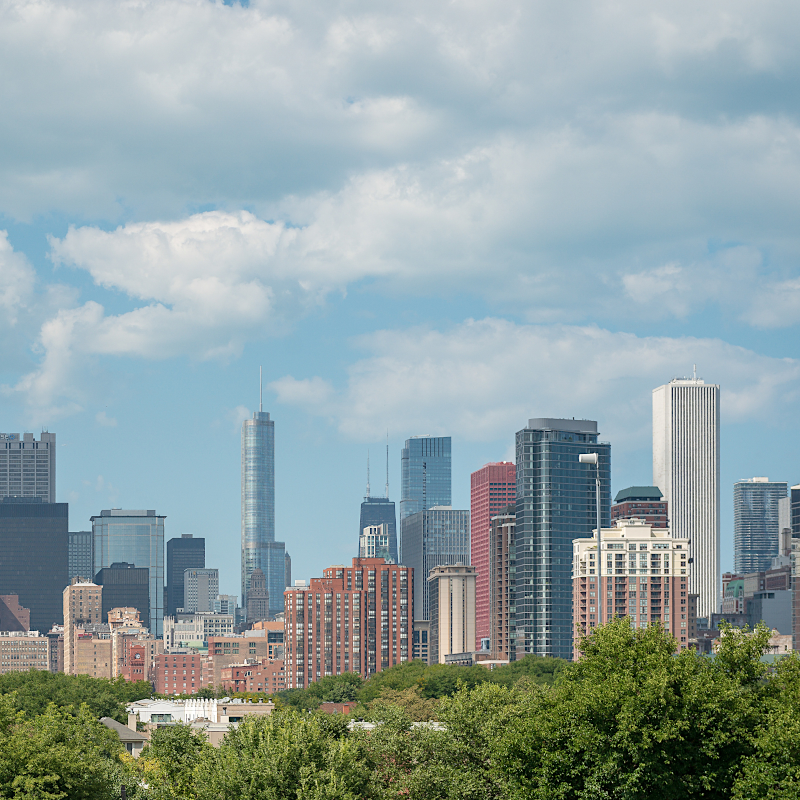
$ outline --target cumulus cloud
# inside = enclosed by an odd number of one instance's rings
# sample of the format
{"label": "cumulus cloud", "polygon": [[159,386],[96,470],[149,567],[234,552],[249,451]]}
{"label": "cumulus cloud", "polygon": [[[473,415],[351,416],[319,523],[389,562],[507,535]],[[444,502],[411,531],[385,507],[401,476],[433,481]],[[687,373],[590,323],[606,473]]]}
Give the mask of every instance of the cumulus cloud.
{"label": "cumulus cloud", "polygon": [[602,431],[620,444],[645,439],[650,425],[652,389],[674,377],[690,374],[694,363],[708,383],[720,383],[724,421],[777,418],[796,402],[800,388],[800,360],[769,358],[715,339],[688,337],[642,337],[595,327],[520,325],[496,318],[465,322],[447,331],[427,329],[388,330],[360,338],[357,344],[369,353],[350,368],[346,385],[340,391],[320,379],[284,378],[273,384],[280,401],[304,406],[309,412],[332,418],[342,434],[362,442],[376,439],[388,424],[400,430],[450,434],[469,440],[494,440],[519,430],[530,417],[569,416],[597,419]]}
{"label": "cumulus cloud", "polygon": [[6,231],[0,231],[0,311],[0,325],[11,327],[16,325],[21,311],[25,311],[29,305],[34,292],[36,276],[34,271],[23,254],[14,251],[8,240],[8,235]]}

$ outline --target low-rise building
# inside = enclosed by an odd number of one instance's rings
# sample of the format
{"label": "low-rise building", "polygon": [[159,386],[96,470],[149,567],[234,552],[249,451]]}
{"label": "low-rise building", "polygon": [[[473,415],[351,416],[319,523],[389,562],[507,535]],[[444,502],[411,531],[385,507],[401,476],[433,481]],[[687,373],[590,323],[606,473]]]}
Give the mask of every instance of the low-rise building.
{"label": "low-rise building", "polygon": [[165,648],[183,648],[194,642],[202,642],[205,647],[209,639],[234,633],[235,616],[231,614],[199,613],[179,613],[174,616],[164,617],[164,636]]}
{"label": "low-rise building", "polygon": [[111,631],[107,624],[87,624],[83,626],[74,626],[72,675],[86,674],[92,677],[111,679],[114,673],[113,662],[113,644]]}
{"label": "low-rise building", "polygon": [[283,660],[272,660],[266,658],[258,660],[246,659],[244,662],[230,665],[221,669],[221,686],[223,690],[232,694],[244,692],[273,694],[286,689],[286,677]]}
{"label": "low-rise building", "polygon": [[243,634],[234,634],[222,637],[213,637],[208,640],[208,656],[204,661],[204,671],[203,680],[205,686],[220,687],[222,680],[222,670],[232,664],[241,663],[245,660],[275,659],[280,652],[282,656],[282,645],[269,641],[269,631],[262,629],[248,631]]}
{"label": "low-rise building", "polygon": [[188,694],[196,694],[203,686],[203,665],[205,657],[194,651],[185,650],[159,654],[154,657],[151,677],[156,693],[165,695]]}
{"label": "low-rise building", "polygon": [[0,636],[0,674],[5,674],[11,672],[26,672],[32,669],[50,671],[50,640],[45,636],[41,636],[38,631],[1,631]]}

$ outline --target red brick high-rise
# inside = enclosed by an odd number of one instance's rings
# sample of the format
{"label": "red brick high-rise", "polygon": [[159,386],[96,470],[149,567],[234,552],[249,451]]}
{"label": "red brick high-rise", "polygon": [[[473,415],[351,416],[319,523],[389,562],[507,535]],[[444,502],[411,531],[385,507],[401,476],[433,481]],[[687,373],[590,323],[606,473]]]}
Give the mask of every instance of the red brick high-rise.
{"label": "red brick high-rise", "polygon": [[481,639],[490,637],[490,592],[489,545],[491,518],[515,503],[516,493],[516,470],[514,462],[492,462],[471,474],[471,565],[476,568],[476,649],[480,649]]}

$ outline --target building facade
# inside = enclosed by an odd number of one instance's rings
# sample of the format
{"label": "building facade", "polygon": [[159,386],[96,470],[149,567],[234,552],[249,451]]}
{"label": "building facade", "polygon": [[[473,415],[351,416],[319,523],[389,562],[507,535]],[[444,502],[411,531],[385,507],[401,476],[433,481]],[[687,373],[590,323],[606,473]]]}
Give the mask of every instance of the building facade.
{"label": "building facade", "polygon": [[102,621],[102,587],[90,581],[83,581],[75,577],[62,593],[62,614],[64,626],[64,673],[69,674],[78,674],[74,671],[76,661],[75,644],[78,628],[84,628],[88,625],[100,625]]}
{"label": "building facade", "polygon": [[253,413],[253,418],[244,421],[242,427],[241,498],[242,531],[241,566],[242,603],[246,609],[252,572],[256,569],[261,569],[266,578],[270,602],[270,617],[283,611],[283,593],[286,586],[286,572],[285,543],[275,541],[274,426],[268,412],[258,411]]}
{"label": "building facade", "polygon": [[412,515],[403,520],[401,549],[404,565],[413,569],[415,578],[414,589],[414,608],[418,619],[429,619],[429,592],[426,577],[435,566],[470,562],[470,512],[466,510],[455,510],[449,507],[435,507]]}
{"label": "building facade", "polygon": [[238,664],[233,664],[222,669],[221,680],[221,687],[227,692],[232,693],[245,692],[273,694],[286,689],[286,676],[283,660],[273,660],[265,658],[258,660],[247,660]]}
{"label": "building facade", "polygon": [[155,657],[152,670],[152,679],[156,693],[165,695],[196,694],[203,686],[203,656],[195,652],[183,651],[171,653],[162,653]]}
{"label": "building facade", "polygon": [[213,613],[215,609],[215,601],[219,595],[219,570],[215,568],[191,568],[184,571],[184,613]]}
{"label": "building facade", "polygon": [[17,595],[21,605],[30,610],[30,627],[46,633],[53,625],[62,623],[62,593],[68,582],[68,504],[44,502],[38,497],[4,497],[0,502],[0,595]]}
{"label": "building facade", "polygon": [[[690,612],[688,581],[690,573],[688,544],[684,540],[673,536],[669,529],[652,527],[640,519],[619,520],[615,527],[602,530],[602,552],[598,555],[596,536],[579,539],[573,543],[573,600],[575,629],[578,634],[591,634],[593,629],[617,617],[627,617],[634,628],[642,628],[651,623],[659,623],[677,639],[680,651],[689,646]],[[580,640],[576,635],[574,657],[580,657]]]}
{"label": "building facade", "polygon": [[476,568],[476,640],[475,647],[479,648],[481,639],[491,637],[490,604],[490,573],[489,569],[491,518],[515,502],[516,492],[516,468],[513,462],[496,462],[487,464],[471,474],[471,491],[470,514],[471,535],[470,540],[471,554],[470,563]]}
{"label": "building facade", "polygon": [[43,503],[56,503],[56,434],[42,431],[38,442],[32,433],[0,433],[0,500],[9,497],[34,498]]}
{"label": "building facade", "polygon": [[149,570],[145,567],[137,567],[126,562],[115,562],[108,567],[100,569],[97,573],[94,582],[102,588],[102,611],[101,622],[110,622],[108,615],[111,609],[128,607],[138,610],[141,625],[148,630],[150,626],[150,610],[149,603],[150,591]]}
{"label": "building facade", "polygon": [[30,630],[30,610],[22,606],[17,595],[0,595],[0,631],[9,632],[26,632]]}
{"label": "building facade", "polygon": [[490,626],[489,633],[491,658],[497,661],[516,661],[515,583],[515,551],[516,505],[511,505],[491,519],[489,546],[489,568]]}
{"label": "building facade", "polygon": [[436,566],[432,569],[428,578],[430,602],[430,663],[444,664],[447,655],[471,652],[475,641],[475,594],[476,572],[474,567],[462,564]]}
{"label": "building facade", "polygon": [[374,497],[366,496],[361,505],[359,528],[359,539],[363,534],[366,527],[385,525],[388,538],[388,560],[398,564],[398,553],[395,503],[386,497]]}
{"label": "building facade", "polygon": [[161,636],[163,632],[164,602],[164,570],[165,516],[158,515],[155,510],[133,510],[112,509],[101,511],[100,515],[91,517],[93,534],[94,560],[95,575],[102,569],[111,567],[114,563],[127,563],[139,568],[147,568],[149,583],[149,628],[154,635]]}
{"label": "building facade", "polygon": [[251,574],[251,581],[246,612],[247,622],[251,625],[256,622],[270,619],[270,613],[269,594],[267,586],[266,578],[262,570],[257,568]]}
{"label": "building facade", "polygon": [[735,569],[737,573],[751,572],[769,569],[772,559],[780,554],[780,526],[779,511],[780,501],[787,499],[788,486],[786,482],[774,482],[765,477],[756,477],[749,480],[737,481],[734,485],[734,529]]}
{"label": "building facade", "polygon": [[662,491],[669,506],[672,536],[690,540],[692,566],[689,591],[699,595],[698,606],[700,617],[708,618],[719,608],[720,568],[720,443],[719,386],[704,383],[700,378],[674,380],[653,390],[653,483]]}
{"label": "building facade", "polygon": [[326,676],[354,672],[366,677],[410,659],[413,613],[413,572],[408,567],[387,563],[382,559],[353,559],[352,567],[336,566],[324,570],[323,577],[311,579],[310,586],[296,586],[286,591],[285,654],[288,688],[303,688]]}
{"label": "building facade", "polygon": [[164,621],[164,632],[163,637],[166,648],[182,648],[200,643],[204,647],[211,637],[233,634],[235,626],[235,617],[231,614],[199,613],[185,613],[179,612],[173,617],[166,617]]}
{"label": "building facade", "polygon": [[654,527],[669,527],[668,512],[668,505],[658,487],[648,486],[632,486],[617,492],[614,503],[611,507],[611,520],[612,524],[619,519],[629,519],[633,518],[642,519]]}
{"label": "building facade", "polygon": [[364,528],[359,539],[359,558],[382,558],[389,563],[396,563],[396,559],[392,556],[391,539],[388,524],[384,523],[377,525],[370,525]]}
{"label": "building facade", "polygon": [[412,660],[423,660],[426,664],[430,664],[430,620],[414,620],[412,634]]}
{"label": "building facade", "polygon": [[172,538],[167,542],[166,561],[167,598],[165,608],[165,615],[173,616],[179,608],[184,608],[184,574],[186,569],[201,569],[205,567],[205,537],[195,537],[191,534],[182,534],[180,538]]}
{"label": "building facade", "polygon": [[93,535],[91,531],[68,532],[68,579],[79,577],[85,580],[93,580],[94,576],[93,567]]}
{"label": "building facade", "polygon": [[[598,441],[597,422],[588,420],[538,418],[529,420],[527,427],[516,434],[517,493],[516,498],[515,557],[515,596],[516,654],[518,659],[529,653],[570,659],[573,651],[572,596],[571,560],[573,540],[590,536],[597,525],[596,475],[599,468],[601,525],[607,528],[610,523],[610,498],[611,446]],[[578,463],[581,453],[598,453],[598,466]]]}
{"label": "building facade", "polygon": [[0,636],[0,675],[12,672],[27,672],[32,669],[34,670],[49,671],[50,665],[50,640],[36,631],[1,631]]}

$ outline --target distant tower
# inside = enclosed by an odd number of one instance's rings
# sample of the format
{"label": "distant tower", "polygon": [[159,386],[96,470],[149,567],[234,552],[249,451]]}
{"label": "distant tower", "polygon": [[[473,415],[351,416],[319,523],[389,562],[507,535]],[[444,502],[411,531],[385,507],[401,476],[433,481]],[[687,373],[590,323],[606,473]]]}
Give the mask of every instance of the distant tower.
{"label": "distant tower", "polygon": [[259,569],[255,569],[251,574],[250,592],[248,597],[247,606],[247,620],[249,624],[263,620],[268,620],[270,616],[269,603],[269,593],[264,573]]}
{"label": "distant tower", "polygon": [[750,480],[737,481],[734,485],[734,527],[735,571],[740,574],[765,570],[770,568],[772,558],[781,554],[779,544],[780,537],[779,508],[779,500],[788,500],[787,495],[788,487],[786,482],[771,482],[765,477],[756,477]]}
{"label": "distant tower", "polygon": [[388,442],[387,445],[387,468],[385,494],[383,498],[370,496],[369,467],[369,455],[368,460],[366,495],[361,507],[358,536],[359,536],[359,555],[361,552],[361,540],[367,528],[384,525],[388,534],[388,559],[393,563],[398,563],[395,503],[389,500],[388,463]]}

